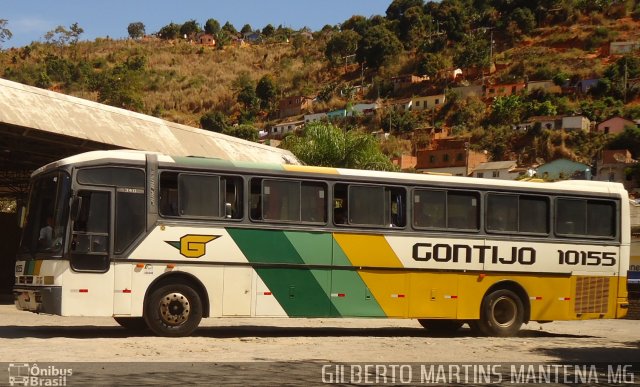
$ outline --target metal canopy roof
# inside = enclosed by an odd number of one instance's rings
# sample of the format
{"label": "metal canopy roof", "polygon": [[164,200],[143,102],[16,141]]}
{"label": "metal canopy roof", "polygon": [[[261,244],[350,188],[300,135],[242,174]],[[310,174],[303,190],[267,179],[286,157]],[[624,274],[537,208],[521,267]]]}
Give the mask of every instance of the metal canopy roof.
{"label": "metal canopy roof", "polygon": [[6,80],[0,78],[0,195],[18,196],[24,194],[29,174],[36,168],[53,161],[86,151],[119,148],[153,151],[178,156],[199,156],[241,161],[260,161],[285,164],[301,164],[290,152],[248,141],[167,121],[157,118]]}

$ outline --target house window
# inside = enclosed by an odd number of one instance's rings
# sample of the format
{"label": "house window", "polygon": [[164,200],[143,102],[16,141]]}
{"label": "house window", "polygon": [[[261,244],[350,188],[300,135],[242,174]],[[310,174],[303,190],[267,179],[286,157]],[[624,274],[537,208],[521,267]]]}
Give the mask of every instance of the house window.
{"label": "house window", "polygon": [[607,134],[609,134],[610,129],[607,125],[604,129],[604,133]]}
{"label": "house window", "polygon": [[429,158],[429,162],[431,163],[435,163],[436,159],[437,158],[433,155],[430,155]]}
{"label": "house window", "polygon": [[494,177],[492,178],[496,178],[500,177],[500,172],[498,171],[493,171],[492,176]]}
{"label": "house window", "polygon": [[456,160],[459,161],[463,161],[464,157],[463,153],[458,153],[456,157]]}
{"label": "house window", "polygon": [[416,107],[419,107],[420,106],[420,102],[422,101],[417,100],[419,101],[416,101],[415,105],[416,103]]}
{"label": "house window", "polygon": [[437,105],[441,102],[440,101],[439,99],[435,99],[435,105]]}
{"label": "house window", "polygon": [[476,177],[481,178],[485,177],[484,176],[483,172],[477,172]]}
{"label": "house window", "polygon": [[443,160],[444,162],[448,162],[449,160],[449,154],[444,154],[443,156]]}
{"label": "house window", "polygon": [[614,172],[610,172],[608,177],[608,181],[613,182],[617,181],[615,179],[615,174]]}

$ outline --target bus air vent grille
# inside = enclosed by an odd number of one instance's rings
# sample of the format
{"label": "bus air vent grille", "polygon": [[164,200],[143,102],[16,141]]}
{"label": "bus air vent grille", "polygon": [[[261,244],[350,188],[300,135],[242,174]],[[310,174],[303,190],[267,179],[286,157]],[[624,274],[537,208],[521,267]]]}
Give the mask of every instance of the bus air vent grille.
{"label": "bus air vent grille", "polygon": [[576,286],[575,309],[575,313],[579,314],[588,313],[607,313],[608,308],[609,286],[609,278],[605,277],[577,277]]}

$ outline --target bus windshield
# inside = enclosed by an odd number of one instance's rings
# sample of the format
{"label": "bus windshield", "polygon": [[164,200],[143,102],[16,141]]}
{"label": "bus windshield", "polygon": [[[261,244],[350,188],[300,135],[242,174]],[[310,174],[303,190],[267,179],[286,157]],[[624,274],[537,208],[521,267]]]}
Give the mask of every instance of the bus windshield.
{"label": "bus windshield", "polygon": [[70,178],[68,174],[62,171],[56,171],[36,178],[32,181],[27,209],[26,220],[20,245],[20,253],[27,254],[45,253],[54,256],[61,256],[62,249],[68,216],[68,206],[70,194]]}

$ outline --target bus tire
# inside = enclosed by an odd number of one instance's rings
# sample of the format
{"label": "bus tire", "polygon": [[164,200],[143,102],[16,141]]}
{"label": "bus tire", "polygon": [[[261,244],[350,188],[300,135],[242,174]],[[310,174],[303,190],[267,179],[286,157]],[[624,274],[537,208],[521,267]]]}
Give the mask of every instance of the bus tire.
{"label": "bus tire", "polygon": [[485,296],[482,302],[480,313],[480,320],[477,321],[477,325],[480,332],[487,336],[508,337],[515,336],[518,332],[524,320],[524,307],[522,301],[518,295],[512,291],[507,289],[498,289]]}
{"label": "bus tire", "polygon": [[144,309],[144,318],[147,324],[152,331],[159,336],[174,337],[180,337],[189,336],[198,326],[202,318],[202,302],[197,292],[188,285],[180,283],[165,285],[153,290],[145,302]]}
{"label": "bus tire", "polygon": [[143,317],[114,317],[114,320],[122,327],[129,330],[134,331],[144,331],[148,329],[148,327]]}
{"label": "bus tire", "polygon": [[441,334],[452,333],[457,331],[461,328],[464,323],[464,321],[445,319],[418,319],[419,323],[430,332]]}

